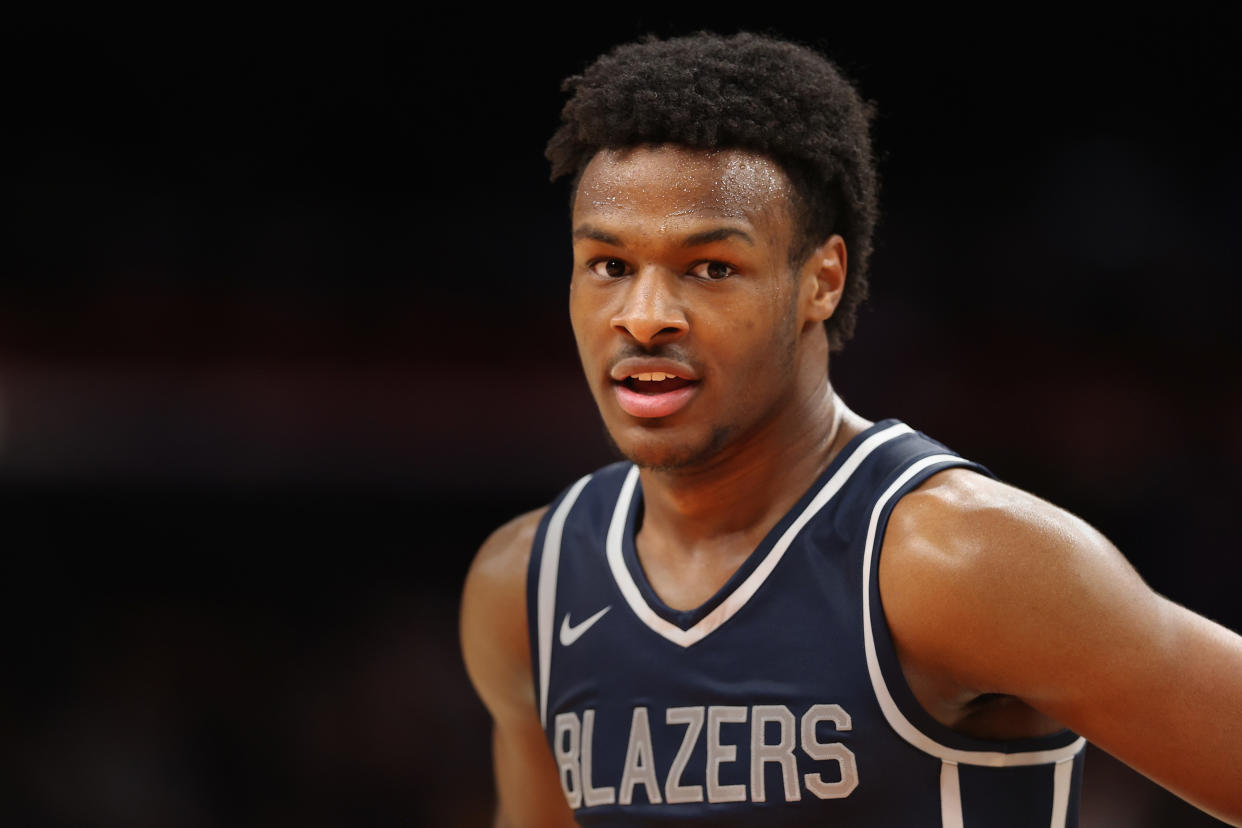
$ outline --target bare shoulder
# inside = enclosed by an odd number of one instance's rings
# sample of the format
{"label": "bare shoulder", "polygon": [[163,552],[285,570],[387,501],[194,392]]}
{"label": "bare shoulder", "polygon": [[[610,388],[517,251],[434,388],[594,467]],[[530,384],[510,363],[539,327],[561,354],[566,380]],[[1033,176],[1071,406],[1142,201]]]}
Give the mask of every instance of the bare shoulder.
{"label": "bare shoulder", "polygon": [[[1049,556],[1091,554],[1108,558],[1115,557],[1116,551],[1098,531],[1075,515],[1032,494],[979,473],[961,468],[938,472],[897,503],[891,517],[886,538],[893,540],[892,552],[910,560],[902,561],[917,566],[950,566],[954,568],[1008,569],[1025,561],[1045,565],[1056,562]],[[1031,560],[1036,552],[1042,557]]]}
{"label": "bare shoulder", "polygon": [[886,532],[880,564],[880,583],[885,613],[895,636],[923,663],[941,668],[961,685],[981,693],[1030,693],[1032,675],[1054,675],[1056,662],[1063,663],[1072,655],[1075,634],[1094,623],[1125,623],[1158,600],[1116,548],[1084,520],[1029,493],[967,469],[951,469],[935,475],[896,504]]}
{"label": "bare shoulder", "polygon": [[529,563],[531,547],[539,523],[548,507],[542,507],[514,518],[495,530],[483,543],[475,557],[467,576],[466,589],[498,590],[524,589],[526,568]]}
{"label": "bare shoulder", "polygon": [[461,613],[461,643],[468,674],[493,719],[493,757],[498,803],[497,826],[570,826],[574,824],[535,704],[526,602],[527,574],[533,543],[540,522],[548,510],[544,508],[522,515],[499,528],[483,543],[472,564],[464,586]]}
{"label": "bare shoulder", "polygon": [[904,668],[963,695],[993,693],[1011,696],[1056,722],[1064,724],[1192,803],[1234,824],[1242,825],[1242,788],[1236,783],[1242,763],[1242,637],[1153,592],[1111,543],[1081,519],[1030,494],[969,471],[951,470],[934,476],[895,506],[882,548],[880,567],[881,601]]}
{"label": "bare shoulder", "polygon": [[468,674],[492,715],[499,719],[526,711],[533,701],[526,609],[526,579],[532,544],[539,523],[546,511],[546,507],[519,516],[494,531],[479,549],[468,572],[463,590],[460,621],[461,644]]}
{"label": "bare shoulder", "polygon": [[1039,581],[1065,577],[1133,573],[1133,569],[1105,537],[1079,517],[1028,492],[967,469],[950,469],[934,475],[897,503],[888,522],[881,564],[894,577],[950,577],[966,586],[982,581],[981,586],[995,586],[997,581],[1037,576]]}

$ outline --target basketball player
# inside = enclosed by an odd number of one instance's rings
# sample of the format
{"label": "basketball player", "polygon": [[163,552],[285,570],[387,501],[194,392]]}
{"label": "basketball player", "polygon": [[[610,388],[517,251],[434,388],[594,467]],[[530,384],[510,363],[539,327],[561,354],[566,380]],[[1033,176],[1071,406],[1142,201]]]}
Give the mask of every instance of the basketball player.
{"label": "basketball player", "polygon": [[566,83],[572,94],[548,151],[554,176],[573,175],[571,318],[585,374],[611,438],[628,459],[579,480],[550,505],[499,528],[479,552],[465,584],[462,646],[470,676],[494,720],[494,758],[502,826],[616,825],[1059,826],[1075,824],[1085,737],[1204,810],[1242,825],[1242,638],[1152,592],[1108,541],[1075,516],[992,478],[987,471],[894,419],[869,423],[834,394],[827,372],[829,353],[848,339],[866,289],[867,261],[876,208],[867,108],[831,65],[807,49],[759,36],[699,36],[621,46]]}

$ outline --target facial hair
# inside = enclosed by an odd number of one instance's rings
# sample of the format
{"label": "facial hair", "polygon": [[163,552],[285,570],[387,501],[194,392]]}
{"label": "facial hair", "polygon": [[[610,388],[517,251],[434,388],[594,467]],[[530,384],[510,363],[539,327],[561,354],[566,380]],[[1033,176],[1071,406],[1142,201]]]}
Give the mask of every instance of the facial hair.
{"label": "facial hair", "polygon": [[[707,442],[699,447],[683,446],[678,450],[671,450],[655,462],[627,453],[616,441],[605,425],[603,430],[607,441],[616,453],[643,469],[666,473],[685,472],[705,466],[718,456],[732,441],[741,428],[739,424],[717,424],[712,430]],[[784,336],[776,346],[782,356],[776,369],[786,382],[792,383],[798,337],[795,321],[796,317],[796,292],[794,300],[788,303],[779,324]]]}

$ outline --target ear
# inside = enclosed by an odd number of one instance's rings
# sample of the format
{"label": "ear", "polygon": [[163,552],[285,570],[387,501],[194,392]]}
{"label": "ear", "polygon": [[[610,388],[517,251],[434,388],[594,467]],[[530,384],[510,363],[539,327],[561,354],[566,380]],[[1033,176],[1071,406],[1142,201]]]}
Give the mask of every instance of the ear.
{"label": "ear", "polygon": [[847,266],[847,251],[842,237],[835,234],[814,250],[803,266],[800,274],[801,302],[807,321],[822,322],[831,317],[840,301],[845,285]]}

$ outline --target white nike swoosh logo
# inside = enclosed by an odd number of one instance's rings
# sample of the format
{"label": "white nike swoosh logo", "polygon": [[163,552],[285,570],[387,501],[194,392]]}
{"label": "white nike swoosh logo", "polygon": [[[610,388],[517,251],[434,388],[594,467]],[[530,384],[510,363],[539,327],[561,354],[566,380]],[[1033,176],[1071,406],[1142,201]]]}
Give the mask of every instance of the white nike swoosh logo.
{"label": "white nike swoosh logo", "polygon": [[574,643],[596,622],[612,608],[607,606],[578,624],[570,626],[570,613],[565,614],[560,630],[560,644],[566,648]]}

